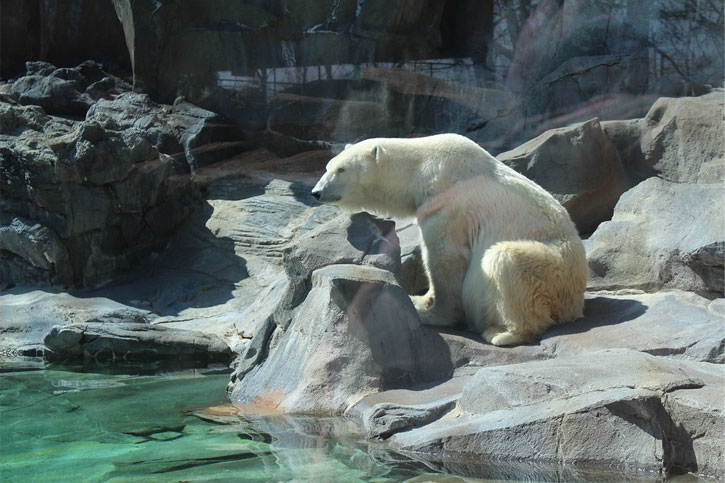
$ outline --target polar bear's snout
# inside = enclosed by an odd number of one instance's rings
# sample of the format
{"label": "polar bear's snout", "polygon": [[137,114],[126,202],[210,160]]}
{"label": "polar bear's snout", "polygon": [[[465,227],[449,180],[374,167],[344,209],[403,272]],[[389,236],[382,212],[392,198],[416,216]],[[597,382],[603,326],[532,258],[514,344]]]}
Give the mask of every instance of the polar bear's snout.
{"label": "polar bear's snout", "polygon": [[323,203],[333,203],[340,200],[342,196],[338,193],[335,193],[333,188],[328,181],[327,175],[323,175],[323,176],[314,187],[311,192],[312,196],[317,200]]}

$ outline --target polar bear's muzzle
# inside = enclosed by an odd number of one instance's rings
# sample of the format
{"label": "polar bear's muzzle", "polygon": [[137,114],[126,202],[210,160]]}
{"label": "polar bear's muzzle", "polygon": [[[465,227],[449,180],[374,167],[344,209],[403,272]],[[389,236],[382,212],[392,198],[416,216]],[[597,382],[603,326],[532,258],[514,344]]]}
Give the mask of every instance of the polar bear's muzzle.
{"label": "polar bear's muzzle", "polygon": [[312,190],[311,195],[317,200],[323,203],[335,203],[341,199],[341,195],[337,193],[332,192],[326,180],[324,175],[318,182]]}

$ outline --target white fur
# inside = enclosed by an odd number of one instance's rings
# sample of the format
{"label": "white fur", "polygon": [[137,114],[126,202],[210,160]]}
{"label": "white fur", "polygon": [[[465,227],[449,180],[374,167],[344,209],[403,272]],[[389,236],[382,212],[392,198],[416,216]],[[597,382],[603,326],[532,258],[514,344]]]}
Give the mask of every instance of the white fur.
{"label": "white fur", "polygon": [[566,210],[543,188],[501,163],[479,146],[465,137],[452,133],[421,138],[407,139],[370,139],[350,146],[328,163],[326,172],[312,191],[323,202],[333,203],[351,211],[365,210],[398,217],[416,216],[421,230],[423,257],[430,288],[425,295],[412,298],[425,323],[451,326],[464,319],[469,327],[482,333],[486,340],[497,345],[514,345],[534,339],[554,324],[573,320],[582,315],[587,269],[584,247]]}

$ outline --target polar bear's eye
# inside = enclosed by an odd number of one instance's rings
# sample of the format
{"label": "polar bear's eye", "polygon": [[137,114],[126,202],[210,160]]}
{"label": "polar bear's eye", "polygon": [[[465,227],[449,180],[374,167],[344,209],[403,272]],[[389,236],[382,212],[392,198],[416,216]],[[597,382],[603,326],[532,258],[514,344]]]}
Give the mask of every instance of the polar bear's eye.
{"label": "polar bear's eye", "polygon": [[338,168],[337,171],[337,173],[342,173],[346,170],[343,168]]}

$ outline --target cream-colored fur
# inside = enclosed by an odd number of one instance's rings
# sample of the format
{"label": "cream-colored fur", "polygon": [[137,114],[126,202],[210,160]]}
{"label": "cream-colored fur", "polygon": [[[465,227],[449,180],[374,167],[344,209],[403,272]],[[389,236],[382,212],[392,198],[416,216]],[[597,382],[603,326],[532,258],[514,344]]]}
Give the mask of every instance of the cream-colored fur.
{"label": "cream-colored fur", "polygon": [[584,247],[566,210],[543,188],[501,163],[479,146],[465,137],[453,134],[443,134],[424,138],[404,139],[373,138],[350,146],[329,162],[325,173],[312,192],[321,201],[335,204],[350,211],[366,210],[396,217],[416,216],[421,231],[423,260],[429,281],[429,290],[425,295],[412,298],[424,322],[433,325],[452,326],[464,320],[471,329],[481,332],[486,340],[496,345],[515,345],[535,339],[552,325],[573,320],[582,315],[587,269]]}

